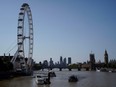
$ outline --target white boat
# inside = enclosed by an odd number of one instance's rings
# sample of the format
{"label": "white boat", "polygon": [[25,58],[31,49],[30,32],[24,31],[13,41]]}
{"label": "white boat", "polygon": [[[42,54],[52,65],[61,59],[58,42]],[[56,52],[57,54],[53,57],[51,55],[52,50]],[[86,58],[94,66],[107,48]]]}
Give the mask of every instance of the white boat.
{"label": "white boat", "polygon": [[98,69],[95,71],[100,72],[100,70]]}
{"label": "white boat", "polygon": [[45,80],[42,76],[38,75],[36,76],[36,80],[35,80],[37,84],[43,85],[44,84],[44,80]]}
{"label": "white boat", "polygon": [[49,79],[48,80],[48,76],[44,75],[37,75],[35,80],[38,85],[49,84],[51,83]]}

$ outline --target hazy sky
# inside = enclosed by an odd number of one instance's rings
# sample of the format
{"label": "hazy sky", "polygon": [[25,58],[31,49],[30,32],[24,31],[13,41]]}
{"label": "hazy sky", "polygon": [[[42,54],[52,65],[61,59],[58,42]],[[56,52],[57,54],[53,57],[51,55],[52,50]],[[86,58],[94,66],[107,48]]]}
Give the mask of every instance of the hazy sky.
{"label": "hazy sky", "polygon": [[53,58],[54,61],[59,61],[60,56],[66,57],[72,57],[72,62],[76,63],[77,62],[81,62],[89,60],[89,55],[92,51],[95,55],[96,61],[100,60],[103,61],[104,57],[104,53],[105,49],[107,50],[109,55],[109,59],[116,59],[116,0],[0,0],[0,41],[1,39],[0,48],[0,55],[2,55],[9,52],[9,50],[12,55],[16,52],[17,47],[16,46],[14,50],[10,51],[17,43],[17,33],[18,15],[19,14],[21,5],[25,2],[29,4],[32,12],[34,29],[34,48],[33,59],[37,62],[42,61],[46,59],[49,60],[49,58]]}

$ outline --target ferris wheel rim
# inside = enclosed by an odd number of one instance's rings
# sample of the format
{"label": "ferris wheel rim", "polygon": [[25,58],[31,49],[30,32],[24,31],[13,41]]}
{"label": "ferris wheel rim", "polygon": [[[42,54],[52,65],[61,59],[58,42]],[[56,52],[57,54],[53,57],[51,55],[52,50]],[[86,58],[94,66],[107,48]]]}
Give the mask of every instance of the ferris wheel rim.
{"label": "ferris wheel rim", "polygon": [[[27,37],[29,40],[29,45],[28,54],[28,58],[32,58],[33,52],[33,26],[32,15],[31,10],[28,4],[26,3],[24,3],[20,9],[20,11],[18,21],[17,33],[17,37],[18,51],[19,56],[25,57],[24,48],[24,41]],[[24,36],[24,23],[25,15],[27,12],[28,21],[29,31],[28,29],[29,33],[29,36],[28,37]]]}

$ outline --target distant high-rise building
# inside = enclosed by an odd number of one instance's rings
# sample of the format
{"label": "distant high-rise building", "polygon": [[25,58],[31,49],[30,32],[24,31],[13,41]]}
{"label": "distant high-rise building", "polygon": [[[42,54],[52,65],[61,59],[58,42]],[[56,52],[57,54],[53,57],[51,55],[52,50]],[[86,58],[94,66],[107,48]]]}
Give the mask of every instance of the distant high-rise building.
{"label": "distant high-rise building", "polygon": [[62,56],[60,56],[60,64],[64,63],[63,62]]}
{"label": "distant high-rise building", "polygon": [[108,64],[108,55],[107,50],[105,50],[104,59],[104,63],[107,64]]}
{"label": "distant high-rise building", "polygon": [[66,62],[66,58],[64,58],[64,63],[63,61],[64,67],[66,67],[67,63]]}
{"label": "distant high-rise building", "polygon": [[66,58],[64,58],[64,62],[66,65]]}
{"label": "distant high-rise building", "polygon": [[71,64],[71,57],[68,57],[68,64]]}
{"label": "distant high-rise building", "polygon": [[48,62],[49,61],[45,60],[43,62],[43,67],[46,68],[48,67]]}
{"label": "distant high-rise building", "polygon": [[90,56],[90,62],[91,70],[95,70],[96,69],[95,64],[95,57],[93,53],[91,53]]}
{"label": "distant high-rise building", "polygon": [[52,58],[50,58],[50,67],[52,68],[54,65]]}

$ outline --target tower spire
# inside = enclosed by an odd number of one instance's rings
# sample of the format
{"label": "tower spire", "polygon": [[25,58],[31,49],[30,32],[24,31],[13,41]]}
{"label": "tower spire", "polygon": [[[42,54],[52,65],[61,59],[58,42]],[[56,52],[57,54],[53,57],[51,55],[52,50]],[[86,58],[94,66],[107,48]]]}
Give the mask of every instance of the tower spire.
{"label": "tower spire", "polygon": [[107,66],[108,62],[108,54],[106,48],[105,51],[104,58],[104,62]]}

